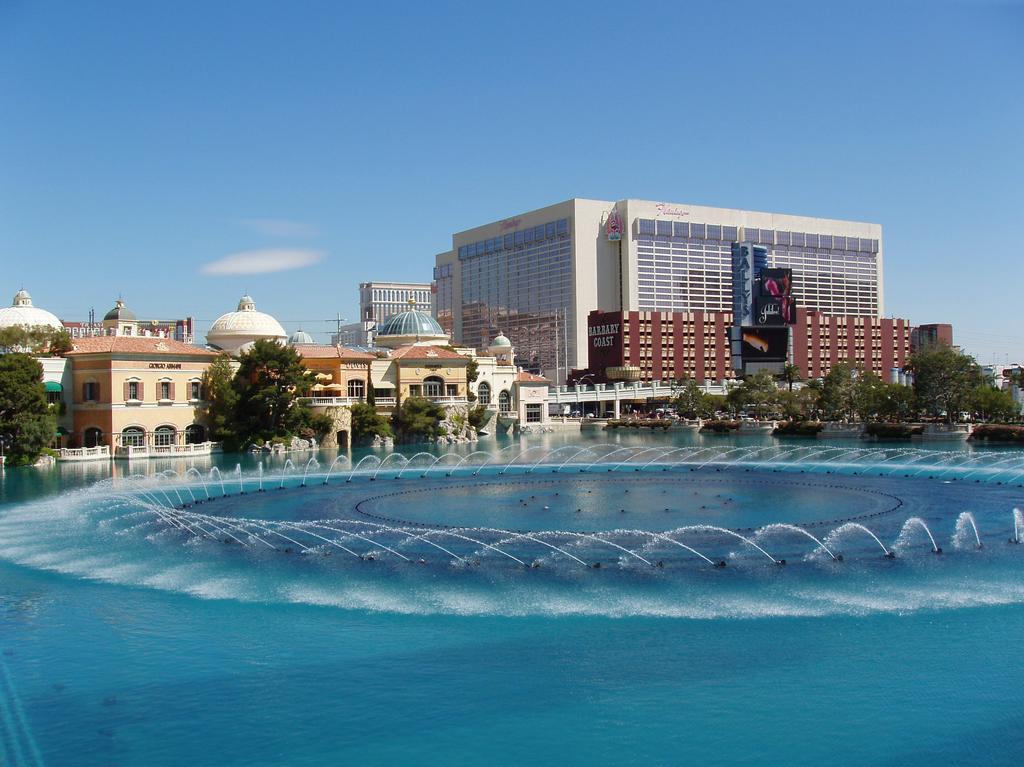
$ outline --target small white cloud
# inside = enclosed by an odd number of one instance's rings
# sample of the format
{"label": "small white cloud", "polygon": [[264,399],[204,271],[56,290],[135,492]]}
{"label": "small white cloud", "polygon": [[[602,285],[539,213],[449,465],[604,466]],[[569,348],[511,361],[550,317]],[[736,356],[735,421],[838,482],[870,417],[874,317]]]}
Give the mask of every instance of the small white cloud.
{"label": "small white cloud", "polygon": [[202,266],[201,271],[206,274],[222,275],[273,273],[306,267],[321,261],[325,255],[320,251],[295,249],[266,249],[246,251],[232,254]]}
{"label": "small white cloud", "polygon": [[251,218],[249,219],[242,219],[239,223],[243,226],[260,234],[275,237],[313,237],[318,234],[317,230],[309,224],[299,221],[283,219],[261,218]]}

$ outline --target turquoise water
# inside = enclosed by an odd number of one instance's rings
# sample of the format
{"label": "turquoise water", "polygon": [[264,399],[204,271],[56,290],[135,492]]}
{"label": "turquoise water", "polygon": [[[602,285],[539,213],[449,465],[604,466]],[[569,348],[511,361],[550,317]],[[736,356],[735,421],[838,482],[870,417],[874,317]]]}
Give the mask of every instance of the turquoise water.
{"label": "turquoise water", "polygon": [[[567,763],[676,764],[708,759],[722,763],[1017,764],[1022,746],[1023,546],[1011,546],[1019,460],[1012,452],[932,448],[930,453],[815,451],[818,442],[787,455],[771,441],[627,434],[615,440],[547,435],[525,443],[495,442],[478,446],[503,460],[473,457],[447,477],[456,460],[386,463],[371,483],[372,459],[354,476],[339,465],[326,486],[327,454],[301,487],[303,465],[282,475],[280,460],[264,471],[264,494],[252,458],[219,457],[226,484],[208,480],[211,464],[196,464],[207,482],[131,481],[97,467],[61,467],[51,472],[8,471],[0,488],[0,752],[8,764],[93,765],[404,763],[468,764]],[[281,527],[311,551],[224,543],[175,526],[136,500],[142,488],[166,508],[177,505],[175,488],[217,498],[181,511],[239,524],[379,524],[393,530],[460,529],[541,567],[524,569],[500,553],[438,536],[466,565],[395,531],[387,542],[413,563],[340,534],[337,539],[374,560],[360,560]],[[565,532],[551,541],[600,571],[538,544],[483,530]],[[762,529],[773,522],[795,522],[844,554],[838,564],[802,535]],[[686,551],[634,531],[668,532],[729,566],[713,569]],[[780,567],[746,543],[719,533],[691,531],[702,522],[737,530],[789,564]],[[854,516],[898,556],[887,560],[873,539],[853,530],[828,538]],[[599,542],[570,537],[591,532],[663,565],[653,568]],[[709,449],[668,455],[611,450],[627,446]],[[945,553],[936,555],[922,529],[903,524],[915,515],[925,522]],[[978,548],[959,514],[971,511],[985,546]],[[190,463],[149,463],[143,470],[185,472]],[[239,495],[230,475],[241,460],[246,496]],[[592,448],[583,457],[566,448],[570,443]]]}

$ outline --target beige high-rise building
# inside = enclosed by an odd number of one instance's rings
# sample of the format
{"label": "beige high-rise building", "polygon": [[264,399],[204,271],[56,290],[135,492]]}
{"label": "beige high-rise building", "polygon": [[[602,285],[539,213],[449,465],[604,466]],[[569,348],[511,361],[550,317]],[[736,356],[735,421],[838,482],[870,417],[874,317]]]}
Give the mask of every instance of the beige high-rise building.
{"label": "beige high-rise building", "polygon": [[879,317],[884,313],[882,228],[878,224],[685,204],[629,199],[614,201],[573,199],[453,234],[452,249],[436,256],[434,274],[434,313],[440,324],[461,344],[482,349],[497,332],[504,332],[517,347],[517,363],[562,384],[568,370],[587,366],[587,316],[590,311],[730,311],[732,307],[731,245],[746,240],[768,248],[768,266],[793,268],[794,295],[799,306],[833,315]]}

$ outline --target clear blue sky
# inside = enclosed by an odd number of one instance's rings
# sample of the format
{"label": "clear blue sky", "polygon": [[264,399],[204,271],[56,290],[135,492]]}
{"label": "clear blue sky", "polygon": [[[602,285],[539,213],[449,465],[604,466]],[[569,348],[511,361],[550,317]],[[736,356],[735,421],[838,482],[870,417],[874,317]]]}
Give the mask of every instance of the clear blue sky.
{"label": "clear blue sky", "polygon": [[[202,332],[246,290],[291,330],[299,325],[325,339],[335,313],[356,317],[357,282],[369,279],[429,280],[435,253],[449,248],[451,232],[572,197],[655,199],[880,222],[886,234],[886,312],[919,322],[952,321],[958,342],[984,362],[1024,361],[1020,327],[1024,144],[1024,7],[1020,2],[750,3],[544,3],[136,2],[0,2],[0,302],[24,283],[39,304],[70,320],[109,308],[119,292],[141,316],[196,316]],[[203,269],[233,254],[270,249],[287,251],[301,267],[271,274],[225,274]]]}

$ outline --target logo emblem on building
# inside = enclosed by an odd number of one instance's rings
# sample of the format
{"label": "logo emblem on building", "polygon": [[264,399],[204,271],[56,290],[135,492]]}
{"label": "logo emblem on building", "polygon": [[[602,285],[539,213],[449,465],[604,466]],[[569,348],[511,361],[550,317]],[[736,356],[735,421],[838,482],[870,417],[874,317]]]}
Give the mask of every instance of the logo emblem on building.
{"label": "logo emblem on building", "polygon": [[620,241],[623,230],[623,222],[616,208],[613,208],[608,217],[605,223],[606,236],[609,241]]}

